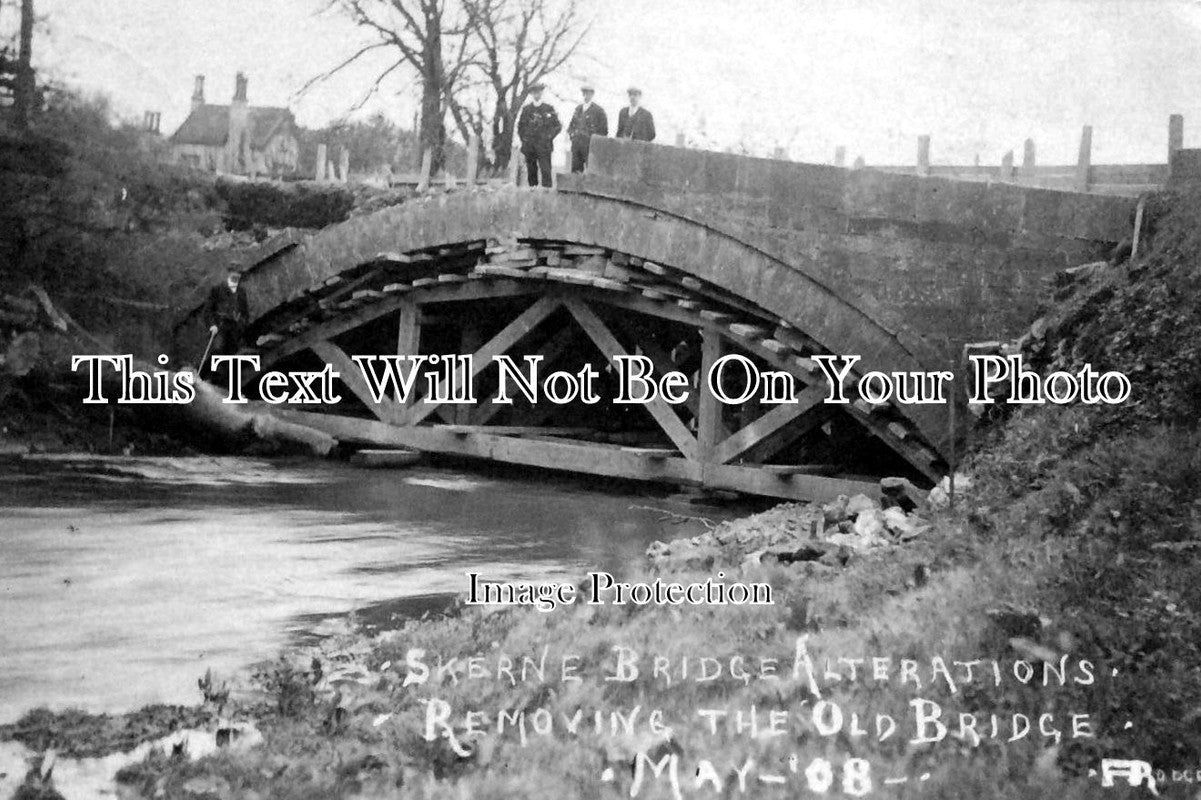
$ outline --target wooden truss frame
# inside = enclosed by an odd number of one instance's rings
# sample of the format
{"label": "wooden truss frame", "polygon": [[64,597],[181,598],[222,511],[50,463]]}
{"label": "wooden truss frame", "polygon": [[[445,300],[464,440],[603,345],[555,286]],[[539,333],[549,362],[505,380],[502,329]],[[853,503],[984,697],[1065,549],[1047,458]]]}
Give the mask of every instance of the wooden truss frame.
{"label": "wooden truss frame", "polygon": [[[615,281],[562,280],[565,276],[528,277],[508,271],[444,276],[385,287],[383,292],[364,292],[366,301],[310,326],[263,353],[262,371],[307,349],[338,371],[346,388],[368,408],[376,419],[272,408],[273,413],[325,430],[343,441],[380,446],[413,448],[434,453],[473,457],[615,477],[679,482],[792,499],[818,500],[865,489],[865,481],[830,477],[820,465],[771,465],[763,462],[829,418],[830,409],[822,404],[827,389],[811,361],[758,336],[752,326],[731,324],[728,314],[709,312],[686,297],[634,291]],[[486,400],[469,409],[420,401],[375,403],[352,358],[332,339],[390,314],[397,317],[396,353],[417,354],[424,317],[442,304],[501,299],[530,300],[528,305],[485,342],[471,341],[478,334],[464,328],[463,341],[474,354],[472,380],[490,366],[494,356],[506,354],[553,314],[563,308],[577,326],[556,331],[536,351],[550,363],[581,337],[591,341],[605,359],[628,352],[596,309],[602,308],[669,321],[698,329],[702,339],[701,375],[731,346],[746,351],[795,376],[801,388],[795,404],[779,405],[734,431],[725,429],[719,402],[709,391],[695,392],[687,408],[695,424],[692,430],[673,406],[659,399],[645,406],[671,447],[626,447],[574,438],[584,429],[546,427],[542,423],[555,406],[530,407],[519,425],[498,426],[488,424],[502,407]],[[904,438],[863,407],[844,408],[884,441]],[[670,368],[666,354],[651,345],[639,348],[661,369]],[[927,476],[936,477],[928,462],[908,458]]]}

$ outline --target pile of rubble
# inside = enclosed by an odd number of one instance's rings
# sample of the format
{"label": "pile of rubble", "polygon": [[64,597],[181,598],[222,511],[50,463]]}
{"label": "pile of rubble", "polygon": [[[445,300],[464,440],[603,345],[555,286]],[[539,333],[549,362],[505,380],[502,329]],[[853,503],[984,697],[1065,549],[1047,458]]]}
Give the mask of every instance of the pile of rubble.
{"label": "pile of rubble", "polygon": [[926,493],[906,479],[892,477],[881,479],[879,500],[860,493],[852,497],[842,496],[822,506],[807,504],[784,504],[761,514],[720,524],[712,530],[692,538],[652,543],[646,552],[651,564],[658,569],[711,569],[720,565],[750,566],[775,562],[783,564],[815,562],[832,566],[844,565],[857,552],[902,545],[919,537],[930,528],[930,523],[920,516],[919,510],[946,504],[948,481]]}

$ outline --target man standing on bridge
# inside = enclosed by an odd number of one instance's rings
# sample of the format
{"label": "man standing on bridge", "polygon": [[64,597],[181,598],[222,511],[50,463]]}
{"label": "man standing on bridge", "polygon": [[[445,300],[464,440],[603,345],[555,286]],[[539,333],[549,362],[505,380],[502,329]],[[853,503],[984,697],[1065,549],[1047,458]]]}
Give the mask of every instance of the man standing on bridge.
{"label": "man standing on bridge", "polygon": [[[204,318],[209,323],[210,339],[209,351],[211,355],[235,355],[242,345],[245,327],[249,320],[249,311],[246,293],[240,286],[241,272],[235,268],[231,268],[223,285],[215,286],[210,293],[205,307]],[[200,364],[202,373],[213,374],[206,364]]]}
{"label": "man standing on bridge", "polygon": [[588,157],[591,135],[608,136],[607,116],[603,108],[592,102],[594,91],[593,87],[587,85],[582,87],[583,102],[576,107],[568,127],[568,136],[571,142],[572,162],[571,172],[576,173],[583,173]]}
{"label": "man standing on bridge", "polygon": [[628,91],[629,106],[621,109],[618,120],[617,138],[627,138],[643,141],[651,141],[655,139],[656,133],[652,113],[641,106],[641,90],[636,87],[630,87]]}
{"label": "man standing on bridge", "polygon": [[518,122],[518,134],[522,141],[521,149],[526,161],[528,181],[528,186],[552,186],[552,158],[554,138],[561,132],[562,126],[554,107],[541,101],[542,94],[545,87],[543,83],[535,83],[529,88],[533,100],[522,109]]}

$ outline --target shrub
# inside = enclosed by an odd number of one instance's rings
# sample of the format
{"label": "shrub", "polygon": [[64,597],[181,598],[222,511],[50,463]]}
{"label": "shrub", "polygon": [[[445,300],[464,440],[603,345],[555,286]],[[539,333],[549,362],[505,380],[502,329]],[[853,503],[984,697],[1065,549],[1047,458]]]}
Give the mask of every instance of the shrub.
{"label": "shrub", "polygon": [[216,185],[217,192],[226,204],[225,222],[233,230],[246,230],[257,226],[274,227],[320,228],[346,220],[354,203],[353,194],[343,187],[294,183],[288,184],[219,180]]}

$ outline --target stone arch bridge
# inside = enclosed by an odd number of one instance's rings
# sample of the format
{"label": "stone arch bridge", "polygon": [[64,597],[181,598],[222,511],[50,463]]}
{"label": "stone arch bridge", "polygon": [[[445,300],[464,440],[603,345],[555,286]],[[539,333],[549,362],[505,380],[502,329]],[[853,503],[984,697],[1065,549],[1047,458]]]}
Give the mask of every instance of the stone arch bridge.
{"label": "stone arch bridge", "polygon": [[[957,369],[963,342],[1012,336],[1034,316],[1047,278],[1060,269],[1101,257],[1129,233],[1136,200],[775,161],[598,138],[585,175],[561,176],[556,190],[486,187],[423,198],[348,221],[264,255],[244,276],[262,370],[314,370],[329,364],[341,375],[342,404],[321,408],[274,407],[272,412],[326,430],[348,444],[393,447],[624,478],[667,481],[788,498],[821,499],[852,489],[867,476],[899,473],[929,484],[948,469],[959,435],[951,405],[825,404],[828,385],[813,356],[859,354],[855,373]],[[683,404],[611,405],[609,388],[596,406],[487,402],[498,386],[492,355],[543,355],[542,368],[572,370],[622,354],[646,355],[658,369],[700,373],[725,353],[741,353],[762,368],[785,371],[795,378],[797,403],[723,405],[701,390]],[[353,355],[473,353],[475,405],[373,402]],[[179,352],[200,352],[206,335],[196,308],[176,328]]]}

